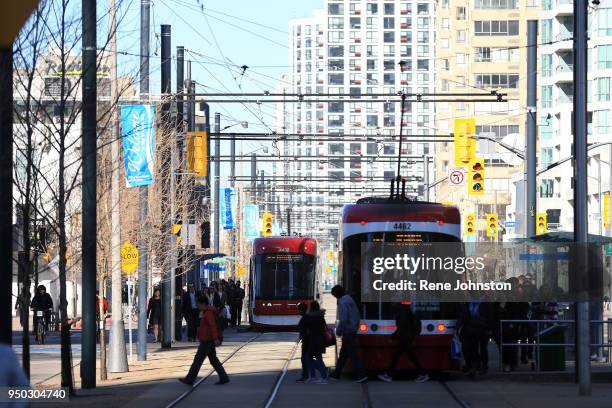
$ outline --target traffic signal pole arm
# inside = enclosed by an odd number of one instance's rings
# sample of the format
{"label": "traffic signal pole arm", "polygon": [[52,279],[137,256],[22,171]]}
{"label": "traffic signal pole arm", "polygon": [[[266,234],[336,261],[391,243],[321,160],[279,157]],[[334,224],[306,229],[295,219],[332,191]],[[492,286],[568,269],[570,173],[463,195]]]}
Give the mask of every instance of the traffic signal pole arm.
{"label": "traffic signal pole arm", "polygon": [[[549,165],[545,168],[539,170],[537,173],[538,176],[560,165],[572,159],[573,157],[574,156],[570,156]],[[595,143],[587,147],[587,151],[603,146],[612,144],[612,142],[601,142],[599,143]]]}
{"label": "traffic signal pole arm", "polygon": [[525,152],[519,149],[513,147],[490,136],[482,135],[475,135],[471,137],[478,140],[483,139],[491,141],[499,145],[513,153],[519,157],[520,159],[525,160]]}

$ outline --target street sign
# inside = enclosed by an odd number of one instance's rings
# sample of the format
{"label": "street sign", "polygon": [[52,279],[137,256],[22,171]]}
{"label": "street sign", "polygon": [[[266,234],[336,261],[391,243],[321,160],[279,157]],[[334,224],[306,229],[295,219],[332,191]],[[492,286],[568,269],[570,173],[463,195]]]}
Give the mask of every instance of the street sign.
{"label": "street sign", "polygon": [[138,268],[138,261],[139,255],[138,248],[129,241],[125,241],[122,245],[120,250],[121,254],[121,267],[123,272],[129,275],[133,274]]}
{"label": "street sign", "polygon": [[461,169],[456,168],[454,169],[449,169],[448,172],[448,178],[451,185],[456,186],[460,186],[465,184],[465,174],[463,170]]}
{"label": "street sign", "polygon": [[516,224],[516,222],[514,221],[507,221],[509,220],[505,221],[505,228],[515,228]]}
{"label": "street sign", "polygon": [[606,244],[605,247],[605,255],[608,256],[612,256],[612,244]]}

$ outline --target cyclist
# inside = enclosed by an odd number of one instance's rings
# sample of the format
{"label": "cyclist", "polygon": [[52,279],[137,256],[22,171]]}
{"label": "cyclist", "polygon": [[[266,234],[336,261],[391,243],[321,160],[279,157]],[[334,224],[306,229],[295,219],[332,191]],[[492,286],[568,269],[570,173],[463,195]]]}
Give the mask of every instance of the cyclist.
{"label": "cyclist", "polygon": [[47,293],[45,285],[39,285],[37,288],[36,294],[32,300],[31,307],[34,312],[34,317],[33,326],[34,334],[36,335],[38,327],[38,323],[40,319],[37,315],[40,310],[44,313],[44,319],[47,323],[51,321],[51,312],[53,308],[53,302],[51,296]]}

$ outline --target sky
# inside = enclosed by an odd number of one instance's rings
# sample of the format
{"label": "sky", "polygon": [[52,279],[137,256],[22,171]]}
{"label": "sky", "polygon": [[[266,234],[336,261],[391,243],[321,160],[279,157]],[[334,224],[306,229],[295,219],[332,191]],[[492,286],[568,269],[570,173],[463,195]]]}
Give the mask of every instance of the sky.
{"label": "sky", "polygon": [[[176,46],[181,45],[186,48],[186,59],[191,59],[193,76],[198,84],[197,92],[261,92],[265,90],[273,91],[279,82],[280,75],[288,70],[288,24],[291,19],[312,16],[313,9],[324,7],[322,0],[152,0],[151,26],[154,33],[151,38],[151,51],[152,55],[150,63],[151,73],[151,93],[160,93],[159,73],[160,60],[159,51],[160,24],[171,24],[172,55],[176,55]],[[252,103],[249,110],[241,104],[211,105],[211,113],[219,111],[222,115],[221,127],[247,120],[250,131],[265,132],[275,125],[274,104],[262,105],[260,109]],[[119,25],[117,49],[131,54],[139,54],[139,24],[140,0],[124,0],[124,16]],[[138,66],[137,56],[120,57],[120,65],[124,65],[124,69],[133,69]],[[260,147],[260,143],[254,141],[239,144],[237,152],[247,153]],[[250,66],[245,75],[240,75],[242,65]],[[176,74],[173,66],[172,77],[174,91]],[[241,126],[234,126],[235,131],[240,131]]]}

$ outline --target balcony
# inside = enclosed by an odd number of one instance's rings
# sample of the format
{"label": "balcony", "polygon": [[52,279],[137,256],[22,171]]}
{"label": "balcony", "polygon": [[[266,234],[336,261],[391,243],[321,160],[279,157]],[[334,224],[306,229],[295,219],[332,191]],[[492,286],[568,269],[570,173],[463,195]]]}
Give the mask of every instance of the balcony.
{"label": "balcony", "polygon": [[555,104],[558,104],[556,105],[572,103],[573,101],[573,95],[563,94],[562,95],[557,98],[556,97]]}
{"label": "balcony", "polygon": [[573,49],[573,31],[568,30],[563,28],[554,38],[555,43],[552,45],[555,52],[560,53],[565,53]]}
{"label": "balcony", "polygon": [[555,16],[569,16],[573,15],[573,1],[571,0],[556,0],[555,5],[552,10]]}
{"label": "balcony", "polygon": [[571,64],[561,63],[555,67],[555,78],[554,76],[555,83],[573,83],[573,65]]}
{"label": "balcony", "polygon": [[354,38],[354,42],[357,43],[361,43],[361,38]]}

